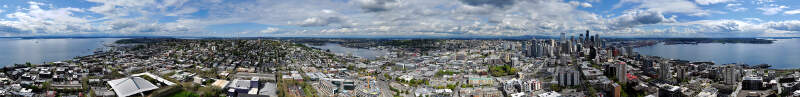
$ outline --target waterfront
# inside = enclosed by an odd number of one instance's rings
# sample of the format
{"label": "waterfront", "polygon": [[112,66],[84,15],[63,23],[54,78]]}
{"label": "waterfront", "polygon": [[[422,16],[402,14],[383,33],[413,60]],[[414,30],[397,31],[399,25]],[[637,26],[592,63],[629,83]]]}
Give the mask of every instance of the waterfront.
{"label": "waterfront", "polygon": [[325,50],[329,50],[333,53],[337,54],[344,55],[352,54],[353,56],[357,56],[368,59],[374,59],[378,57],[379,56],[383,56],[387,54],[388,52],[389,51],[381,50],[368,49],[358,48],[352,48],[344,47],[339,44],[331,43],[326,43],[323,45],[313,45],[305,44],[310,47],[322,49],[323,51]]}
{"label": "waterfront", "polygon": [[23,64],[27,62],[35,64],[40,64],[44,62],[49,62],[67,60],[71,59],[77,56],[83,56],[93,54],[98,48],[105,49],[104,44],[109,44],[120,39],[118,38],[70,38],[48,39],[31,39],[9,38],[0,38],[0,53],[0,66],[3,66],[17,64]]}
{"label": "waterfront", "polygon": [[787,69],[800,68],[800,49],[800,39],[797,38],[793,39],[773,39],[777,41],[771,44],[757,44],[735,43],[712,43],[690,44],[686,44],[666,45],[662,43],[656,45],[637,48],[633,50],[643,55],[660,56],[665,58],[680,59],[694,61],[712,61],[718,64],[741,63],[753,65],[762,64],[770,64],[775,69]]}

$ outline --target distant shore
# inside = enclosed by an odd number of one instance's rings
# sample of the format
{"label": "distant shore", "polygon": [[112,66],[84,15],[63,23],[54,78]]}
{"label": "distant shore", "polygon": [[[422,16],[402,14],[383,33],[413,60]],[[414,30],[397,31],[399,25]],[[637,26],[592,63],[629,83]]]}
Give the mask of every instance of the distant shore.
{"label": "distant shore", "polygon": [[682,44],[690,44],[709,43],[741,43],[760,44],[770,44],[774,42],[776,40],[772,40],[757,38],[670,38],[663,40],[665,44],[665,45]]}

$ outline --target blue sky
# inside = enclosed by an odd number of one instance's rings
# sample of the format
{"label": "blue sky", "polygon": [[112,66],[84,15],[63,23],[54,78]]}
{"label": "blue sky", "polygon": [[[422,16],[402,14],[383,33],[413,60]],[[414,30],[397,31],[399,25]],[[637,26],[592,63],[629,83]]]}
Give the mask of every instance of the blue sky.
{"label": "blue sky", "polygon": [[165,36],[269,37],[343,37],[352,36],[367,37],[374,36],[378,37],[449,36],[510,36],[535,35],[554,36],[561,32],[576,35],[586,30],[605,36],[633,37],[800,37],[800,5],[800,1],[794,0],[85,0],[3,0],[0,4],[0,36],[10,37],[21,36],[146,36],[150,35]]}

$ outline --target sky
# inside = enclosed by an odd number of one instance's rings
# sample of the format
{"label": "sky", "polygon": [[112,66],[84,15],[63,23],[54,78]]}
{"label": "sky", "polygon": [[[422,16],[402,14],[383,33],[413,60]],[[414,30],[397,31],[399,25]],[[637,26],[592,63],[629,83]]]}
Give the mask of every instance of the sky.
{"label": "sky", "polygon": [[796,0],[84,0],[0,0],[0,37],[49,36],[186,36],[209,37],[411,37],[434,36],[438,37],[519,36],[532,35],[541,36],[556,36],[562,33],[576,36],[588,30],[593,34],[618,37],[800,37],[800,1]]}

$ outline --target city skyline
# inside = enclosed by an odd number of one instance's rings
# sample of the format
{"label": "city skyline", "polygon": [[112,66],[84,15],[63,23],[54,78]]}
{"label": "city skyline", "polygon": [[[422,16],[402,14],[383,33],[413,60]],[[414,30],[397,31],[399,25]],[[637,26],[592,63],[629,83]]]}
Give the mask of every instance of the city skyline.
{"label": "city skyline", "polygon": [[577,36],[586,30],[606,37],[800,37],[800,20],[791,17],[800,16],[799,2],[786,0],[755,0],[751,1],[739,0],[613,0],[441,0],[259,0],[255,1],[225,0],[203,0],[199,1],[177,0],[149,0],[131,1],[121,0],[48,1],[9,0],[0,5],[0,37],[61,36],[172,36],[195,37],[456,37],[557,36],[561,33],[566,33],[570,36]]}

